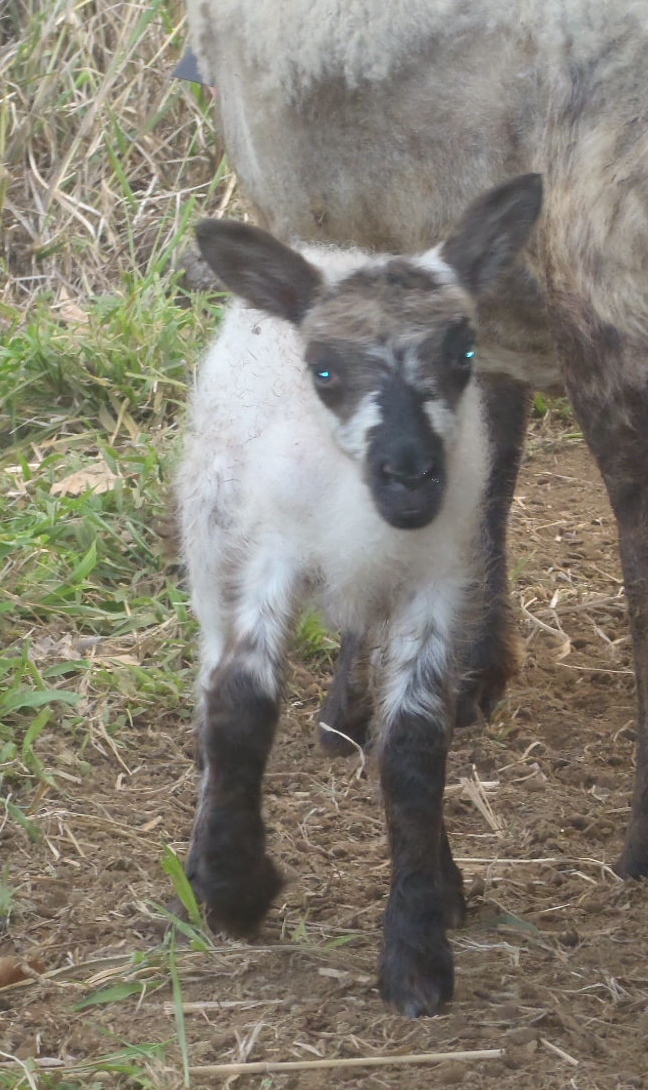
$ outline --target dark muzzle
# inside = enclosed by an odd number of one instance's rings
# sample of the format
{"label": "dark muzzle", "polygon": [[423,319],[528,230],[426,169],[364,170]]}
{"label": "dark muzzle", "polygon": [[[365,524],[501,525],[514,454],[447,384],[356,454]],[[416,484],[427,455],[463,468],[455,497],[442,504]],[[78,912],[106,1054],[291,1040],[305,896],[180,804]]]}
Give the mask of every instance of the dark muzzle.
{"label": "dark muzzle", "polygon": [[443,497],[446,479],[444,446],[442,440],[432,429],[424,412],[419,398],[403,384],[393,383],[387,388],[379,402],[382,420],[370,435],[367,470],[367,481],[375,504],[382,517],[391,525],[400,529],[417,529],[428,525],[438,513]]}

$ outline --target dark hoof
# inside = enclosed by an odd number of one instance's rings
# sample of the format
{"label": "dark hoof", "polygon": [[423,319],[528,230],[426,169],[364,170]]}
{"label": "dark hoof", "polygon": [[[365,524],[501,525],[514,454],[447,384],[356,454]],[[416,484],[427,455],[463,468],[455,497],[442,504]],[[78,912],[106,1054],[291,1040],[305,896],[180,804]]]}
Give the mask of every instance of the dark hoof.
{"label": "dark hoof", "polygon": [[508,681],[511,675],[508,671],[492,668],[476,677],[462,680],[457,696],[455,716],[455,726],[460,728],[490,720],[495,709],[504,697]]}
{"label": "dark hoof", "polygon": [[625,847],[620,858],[614,867],[615,872],[623,879],[640,879],[648,876],[648,822],[644,825],[636,824],[631,826],[627,834]]}
{"label": "dark hoof", "polygon": [[245,870],[234,869],[231,865],[226,868],[207,867],[203,862],[190,859],[187,869],[187,875],[196,893],[197,898],[205,905],[206,919],[210,929],[216,932],[223,931],[236,938],[252,938],[256,936],[265,917],[284,884],[282,876],[268,856],[262,856],[251,866],[247,860]]}
{"label": "dark hoof", "polygon": [[466,692],[459,695],[456,705],[455,718],[455,728],[460,729],[469,727],[476,724],[481,725],[484,723],[484,717],[480,709],[479,702],[473,693]]}
{"label": "dark hoof", "polygon": [[[180,898],[174,895],[163,904],[164,916],[154,916],[151,922],[152,929],[162,938],[169,934],[174,928],[175,922],[186,923],[190,922],[189,914]],[[182,930],[177,929],[175,938],[178,945],[182,945],[190,940]]]}
{"label": "dark hoof", "polygon": [[413,1018],[436,1015],[446,1002],[451,1000],[454,990],[454,972],[452,954],[445,936],[439,932],[434,938],[427,934],[424,943],[413,945],[403,941],[385,939],[380,970],[379,986],[382,998],[404,1016]]}

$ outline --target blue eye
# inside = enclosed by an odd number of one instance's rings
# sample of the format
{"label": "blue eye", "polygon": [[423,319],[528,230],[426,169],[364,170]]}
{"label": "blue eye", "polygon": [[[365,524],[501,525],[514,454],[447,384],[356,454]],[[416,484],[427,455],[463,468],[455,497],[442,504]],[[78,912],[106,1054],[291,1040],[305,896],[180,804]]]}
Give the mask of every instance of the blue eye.
{"label": "blue eye", "polygon": [[465,352],[464,355],[464,359],[469,360],[470,360],[475,357],[476,353],[476,349],[472,349],[470,350]]}
{"label": "blue eye", "polygon": [[312,381],[315,387],[323,398],[336,396],[340,392],[342,385],[341,377],[337,367],[331,363],[326,363],[323,359],[318,365],[314,360],[311,365],[312,369],[311,374]]}
{"label": "blue eye", "polygon": [[336,370],[330,367],[322,367],[313,371],[313,379],[316,385],[320,387],[335,388],[339,383],[339,376]]}

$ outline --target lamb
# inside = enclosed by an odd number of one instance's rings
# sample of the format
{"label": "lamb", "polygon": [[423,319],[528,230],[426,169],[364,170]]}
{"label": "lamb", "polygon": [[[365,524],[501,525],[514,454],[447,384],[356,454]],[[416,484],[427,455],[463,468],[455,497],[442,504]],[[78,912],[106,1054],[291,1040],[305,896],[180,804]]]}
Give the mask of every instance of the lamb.
{"label": "lamb", "polygon": [[278,871],[266,854],[261,805],[262,778],[278,718],[286,640],[297,609],[309,597],[335,625],[361,637],[370,632],[375,654],[380,765],[392,860],[392,881],[385,922],[380,977],[383,997],[408,1015],[432,1013],[453,993],[453,965],[445,928],[461,921],[464,906],[460,873],[452,858],[442,816],[446,756],[454,724],[454,697],[463,630],[483,584],[481,539],[483,504],[491,459],[479,383],[473,373],[477,329],[476,303],[511,267],[539,215],[542,188],[537,174],[510,181],[476,200],[446,243],[406,259],[324,247],[290,249],[260,229],[233,221],[202,221],[197,231],[201,253],[225,285],[256,310],[234,303],[204,364],[193,397],[186,447],[177,482],[183,549],[202,637],[200,740],[204,778],[186,871],[213,924],[240,936],[254,933],[282,884]]}
{"label": "lamb", "polygon": [[[479,192],[518,172],[539,171],[544,177],[544,215],[520,266],[478,301],[480,348],[477,364],[483,375],[493,448],[486,526],[487,574],[496,612],[486,607],[466,658],[469,684],[460,695],[460,719],[489,712],[513,667],[510,614],[504,605],[506,515],[515,482],[526,417],[525,383],[544,389],[565,386],[602,475],[616,516],[634,652],[638,699],[637,770],[631,817],[617,871],[622,877],[648,876],[648,291],[648,92],[644,72],[648,33],[648,0],[612,5],[593,0],[549,0],[542,4],[519,0],[351,0],[333,9],[323,0],[278,0],[271,8],[254,0],[188,0],[192,44],[205,80],[218,88],[219,115],[229,156],[262,224],[279,236],[349,243],[401,253],[420,251],[444,236],[461,208]],[[333,693],[338,724],[363,718],[351,681],[357,652],[351,641]]]}

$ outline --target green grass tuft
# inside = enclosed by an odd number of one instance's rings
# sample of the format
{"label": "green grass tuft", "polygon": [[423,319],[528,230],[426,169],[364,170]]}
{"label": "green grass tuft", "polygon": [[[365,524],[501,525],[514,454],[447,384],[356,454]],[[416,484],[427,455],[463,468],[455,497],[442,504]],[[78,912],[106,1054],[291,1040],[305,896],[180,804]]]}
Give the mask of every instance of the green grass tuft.
{"label": "green grass tuft", "polygon": [[0,350],[0,430],[4,439],[0,462],[0,765],[7,811],[33,838],[39,830],[22,803],[25,788],[39,781],[53,788],[62,786],[55,753],[66,734],[72,739],[82,772],[82,754],[97,721],[118,744],[121,729],[163,703],[166,713],[186,718],[190,668],[186,650],[193,628],[175,559],[167,555],[162,533],[168,518],[181,405],[198,356],[218,320],[219,311],[199,297],[189,309],[177,296],[175,281],[133,276],[116,292],[87,305],[83,323],[61,324],[41,304],[29,320]]}

